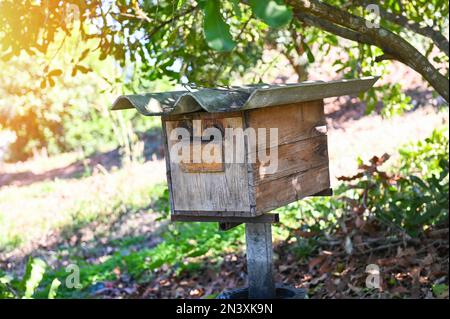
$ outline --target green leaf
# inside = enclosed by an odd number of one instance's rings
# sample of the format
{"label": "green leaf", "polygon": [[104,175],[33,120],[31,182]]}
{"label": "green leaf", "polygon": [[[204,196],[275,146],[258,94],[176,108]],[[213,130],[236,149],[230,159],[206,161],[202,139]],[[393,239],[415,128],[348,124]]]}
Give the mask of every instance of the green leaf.
{"label": "green leaf", "polygon": [[336,36],[332,35],[325,35],[325,39],[331,44],[336,46],[338,45],[338,41]]}
{"label": "green leaf", "polygon": [[415,182],[416,183],[422,187],[423,189],[427,189],[428,188],[428,184],[427,186],[426,184],[423,180],[416,176],[412,175],[413,176],[410,176],[411,181]]}
{"label": "green leaf", "polygon": [[220,12],[220,2],[217,0],[210,0],[205,3],[204,12],[204,26],[205,38],[208,46],[217,51],[221,51],[223,52],[230,51],[236,46],[229,31],[229,27],[224,21],[222,16]]}
{"label": "green leaf", "polygon": [[177,10],[180,9],[181,9],[181,8],[184,4],[186,1],[187,0],[178,0],[177,6]]}
{"label": "green leaf", "polygon": [[448,285],[444,284],[434,284],[432,288],[434,295],[439,298],[448,298],[449,293],[449,289]]}
{"label": "green leaf", "polygon": [[303,41],[303,46],[306,52],[309,64],[310,63],[311,63],[315,62],[315,58],[310,48],[305,41],[304,43]]}
{"label": "green leaf", "polygon": [[30,257],[27,263],[26,268],[25,274],[20,285],[21,291],[25,292],[24,293],[23,297],[28,299],[32,297],[35,291],[42,279],[45,272],[46,264],[40,259],[35,259]]}
{"label": "green leaf", "polygon": [[251,7],[255,15],[270,26],[276,28],[283,26],[290,22],[292,18],[292,10],[285,5],[281,4],[277,1],[273,0],[249,0],[249,4]]}
{"label": "green leaf", "polygon": [[56,297],[57,291],[61,283],[58,279],[55,278],[52,282],[50,287],[48,295],[48,299],[54,299]]}
{"label": "green leaf", "polygon": [[232,0],[231,3],[232,1],[233,10],[237,17],[240,18],[242,17],[242,12],[239,5],[239,1],[237,0]]}

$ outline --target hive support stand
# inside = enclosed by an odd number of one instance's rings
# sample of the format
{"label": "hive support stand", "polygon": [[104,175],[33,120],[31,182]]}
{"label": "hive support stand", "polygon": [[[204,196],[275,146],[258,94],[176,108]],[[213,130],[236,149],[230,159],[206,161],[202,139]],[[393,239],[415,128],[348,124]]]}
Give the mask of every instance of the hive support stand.
{"label": "hive support stand", "polygon": [[249,299],[271,299],[276,297],[275,284],[274,280],[273,259],[272,234],[272,228],[270,223],[246,223],[245,226],[246,238],[247,260],[248,286],[248,295]]}
{"label": "hive support stand", "polygon": [[222,292],[216,297],[219,299],[303,299],[307,298],[306,291],[302,289],[279,284],[275,284],[274,275],[272,237],[272,227],[270,222],[251,223],[245,223],[247,259],[248,287],[242,288],[237,288]]}

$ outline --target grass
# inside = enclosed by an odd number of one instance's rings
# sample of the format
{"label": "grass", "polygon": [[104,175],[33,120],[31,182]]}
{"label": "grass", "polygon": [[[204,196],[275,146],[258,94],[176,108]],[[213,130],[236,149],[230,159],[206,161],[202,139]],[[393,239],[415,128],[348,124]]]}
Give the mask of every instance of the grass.
{"label": "grass", "polygon": [[[103,263],[96,265],[88,264],[79,260],[81,284],[82,288],[77,294],[85,296],[91,286],[98,282],[116,279],[118,270],[122,273],[127,273],[140,284],[151,280],[153,271],[165,265],[169,266],[171,271],[177,274],[183,271],[194,271],[202,265],[203,260],[197,257],[206,257],[210,263],[218,262],[222,254],[239,249],[242,245],[242,229],[236,229],[230,232],[218,233],[216,225],[195,223],[190,225],[176,225],[162,237],[165,241],[153,248],[136,251],[121,250],[108,257]],[[52,280],[56,277],[63,278],[68,275],[64,270],[49,275],[47,281]],[[72,297],[73,291],[61,288],[60,297]]]}
{"label": "grass", "polygon": [[[66,271],[64,267],[48,272],[41,285],[41,289],[34,296],[39,298],[47,296],[52,281],[58,279],[63,283],[60,287],[57,294],[58,298],[87,298],[91,296],[97,285],[103,282],[117,280],[119,276],[125,274],[141,285],[156,278],[154,272],[162,268],[168,269],[168,272],[176,276],[184,272],[195,272],[206,267],[210,268],[219,267],[223,261],[222,257],[227,254],[242,252],[244,245],[244,230],[243,225],[226,232],[218,232],[216,223],[177,223],[171,225],[162,235],[162,239],[156,247],[145,248],[147,238],[143,236],[134,236],[115,239],[106,244],[116,248],[114,253],[102,257],[96,262],[88,262],[76,252],[77,248],[59,247],[61,254],[69,255],[67,263],[76,264],[80,270],[80,289],[68,288],[64,283],[70,272]],[[274,227],[274,242],[281,242],[290,237],[290,230],[308,226],[308,230],[330,226],[334,217],[329,220],[321,214],[319,209],[323,204],[332,209],[333,200],[317,198],[291,204],[276,211],[281,214],[283,223]],[[292,245],[295,254],[300,258],[309,257],[316,247],[312,241],[306,240]],[[314,219],[316,217],[324,220],[308,224],[308,218]],[[165,196],[157,198],[157,202],[163,199],[169,200]],[[95,254],[85,250],[85,255]],[[333,211],[328,209],[327,212],[331,215]]]}
{"label": "grass", "polygon": [[[93,222],[102,223],[115,220],[122,214],[148,206],[152,198],[158,198],[164,191],[164,186],[156,186],[141,179],[138,167],[131,167],[105,175],[100,174],[83,179],[59,180],[41,182],[21,187],[6,187],[0,191],[0,253],[9,253],[16,248],[33,248],[36,241],[40,241],[49,234],[56,238],[59,233],[69,234],[73,233]],[[163,210],[167,212],[167,206]]]}
{"label": "grass", "polygon": [[[175,223],[169,225],[166,231],[162,233],[160,243],[153,247],[147,247],[148,238],[144,236],[131,236],[113,239],[104,244],[100,244],[94,240],[94,246],[80,254],[79,247],[72,247],[68,245],[62,245],[55,248],[55,253],[61,257],[66,255],[65,264],[76,264],[80,270],[80,287],[76,289],[67,287],[64,282],[71,273],[67,271],[64,266],[48,270],[40,286],[34,297],[45,298],[48,294],[52,281],[56,279],[62,282],[57,293],[58,298],[90,298],[98,285],[104,282],[113,281],[126,274],[139,284],[144,284],[154,279],[156,271],[162,268],[168,269],[168,273],[177,276],[182,273],[190,272],[194,273],[201,269],[219,267],[223,261],[222,257],[227,254],[242,252],[244,247],[244,229],[243,225],[226,232],[219,232],[216,223]],[[334,201],[326,198],[314,198],[305,201],[293,203],[276,211],[281,214],[282,222],[273,229],[275,243],[284,241],[290,237],[290,230],[300,228],[317,229],[327,227],[332,224],[332,218]],[[292,245],[294,251],[299,258],[307,258],[315,249],[314,242],[308,241],[298,242]],[[167,192],[163,191],[165,184],[152,187],[151,193],[162,195],[154,198],[154,202],[163,202],[168,203]],[[93,256],[99,248],[98,246],[114,247],[114,253],[103,255],[93,261],[87,261],[85,256]],[[322,205],[326,205],[330,220],[321,213]],[[132,203],[124,202],[125,206],[131,207]],[[83,246],[90,247],[90,243],[86,242]]]}

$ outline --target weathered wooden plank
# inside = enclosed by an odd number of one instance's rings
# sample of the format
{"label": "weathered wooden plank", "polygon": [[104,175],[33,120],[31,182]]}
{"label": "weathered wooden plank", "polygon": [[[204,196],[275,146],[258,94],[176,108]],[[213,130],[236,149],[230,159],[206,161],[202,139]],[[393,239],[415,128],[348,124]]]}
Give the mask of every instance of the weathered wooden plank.
{"label": "weathered wooden plank", "polygon": [[[253,128],[257,131],[260,129],[266,129],[266,137],[265,148],[272,147],[276,145],[280,145],[306,139],[324,134],[326,122],[324,113],[323,100],[314,101],[256,109],[246,111],[247,121],[247,127]],[[278,128],[278,138],[276,139],[274,135],[270,133],[270,128]],[[259,142],[257,150],[262,146]]]}
{"label": "weathered wooden plank", "polygon": [[249,299],[264,299],[275,298],[275,286],[273,272],[273,257],[272,238],[271,223],[248,223],[246,226],[246,246],[247,264]]}
{"label": "weathered wooden plank", "polygon": [[[189,215],[198,220],[207,217],[210,221],[214,218],[229,218],[234,220],[239,217],[255,216],[303,197],[313,195],[329,188],[329,174],[318,176],[319,183],[314,186],[307,185],[312,172],[317,172],[318,168],[325,167],[328,171],[327,137],[322,127],[325,123],[322,100],[239,112],[225,113],[208,113],[202,112],[187,114],[165,116],[165,131],[166,137],[174,127],[183,126],[195,120],[201,120],[201,129],[208,127],[219,127],[222,131],[226,128],[251,128],[255,129],[277,127],[279,131],[278,167],[275,172],[268,173],[265,166],[259,160],[255,163],[238,163],[226,164],[221,167],[204,167],[203,163],[173,163],[168,156],[169,164],[167,169],[172,203],[172,215],[177,216]],[[166,153],[176,141],[167,140]],[[298,175],[304,176],[300,182],[291,179]],[[293,192],[292,187],[303,187],[301,191]],[[245,143],[245,153],[253,149]],[[201,130],[197,127],[195,134],[201,134]],[[272,150],[266,149],[267,155]],[[228,118],[229,115],[240,116]]]}
{"label": "weathered wooden plank", "polygon": [[296,173],[305,171],[310,169],[328,164],[327,137],[325,136],[318,136],[312,138],[278,146],[278,156],[277,154],[278,164],[277,168],[274,172],[270,172],[267,168],[271,164],[263,164],[257,159],[256,163],[253,164],[254,178],[254,185],[256,185],[278,179]]}
{"label": "weathered wooden plank", "polygon": [[251,207],[251,209],[247,211],[235,211],[203,210],[179,210],[175,209],[173,212],[174,215],[187,215],[198,216],[213,217],[217,216],[222,217],[245,217],[243,218],[251,217],[255,217],[260,214],[256,214],[256,209],[255,207]]}
{"label": "weathered wooden plank", "polygon": [[216,119],[220,119],[234,117],[242,117],[243,113],[243,111],[238,111],[215,113],[210,113],[202,111],[202,112],[189,113],[183,114],[168,114],[163,117],[168,121],[191,120],[195,120],[199,119],[203,120]]}
{"label": "weathered wooden plank", "polygon": [[272,210],[276,208],[290,203],[303,198],[320,192],[329,188],[330,186],[329,170],[328,165],[324,165],[324,166],[313,168],[306,171],[287,176],[265,183],[260,184],[256,186],[256,201],[257,205],[256,209],[258,213],[264,213]]}
{"label": "weathered wooden plank", "polygon": [[[193,117],[189,119],[182,119],[170,121],[171,130],[176,127],[184,129],[190,136],[183,136],[183,138],[189,137],[188,139],[179,141],[184,146],[179,149],[189,149],[189,156],[183,159],[179,164],[182,170],[187,173],[204,172],[223,172],[225,168],[224,163],[223,136],[224,138],[224,126],[227,122],[227,120],[223,118],[217,118],[213,119],[209,118],[195,118]],[[217,136],[204,136],[202,135],[205,129],[210,129],[212,128],[216,129]],[[208,154],[208,159],[203,158],[202,154]]]}
{"label": "weathered wooden plank", "polygon": [[255,217],[245,217],[237,216],[229,217],[217,215],[215,216],[203,216],[193,215],[188,213],[185,215],[181,215],[179,212],[171,215],[171,221],[188,222],[212,222],[233,223],[231,222],[240,223],[279,223],[279,215],[272,213],[263,214]]}
{"label": "weathered wooden plank", "polygon": [[[193,173],[183,171],[180,164],[170,160],[170,168],[172,183],[172,189],[174,205],[174,210],[188,211],[233,212],[240,212],[242,216],[253,216],[255,211],[251,209],[249,199],[249,189],[247,175],[247,167],[246,163],[235,163],[225,164],[225,168],[224,172],[217,172],[211,173],[199,172]],[[243,128],[242,117],[231,117],[223,119],[223,126],[229,128]],[[171,130],[177,127],[177,121],[166,121],[166,133],[169,137]],[[169,139],[168,144],[169,151],[176,141]]]}
{"label": "weathered wooden plank", "polygon": [[[205,173],[224,172],[225,169],[223,143],[217,143],[212,141],[207,144],[200,141],[197,146],[190,142],[189,148],[190,150],[190,158],[186,161],[181,161],[179,164],[182,171],[186,173]],[[206,151],[205,150],[206,147],[208,147],[209,151],[212,161],[208,162],[203,159],[202,156]],[[200,157],[201,161],[197,163],[193,160]]]}
{"label": "weathered wooden plank", "polygon": [[[247,171],[247,180],[249,192],[249,200],[252,212],[255,214],[256,210],[256,205],[255,188],[251,185],[254,185],[254,176],[253,165],[252,163],[248,161],[249,145],[248,140],[244,139],[245,155]],[[249,124],[249,113],[251,112],[244,112],[243,115],[243,126],[244,130],[248,129],[250,127]]]}
{"label": "weathered wooden plank", "polygon": [[164,117],[161,117],[162,133],[162,140],[164,148],[164,153],[166,168],[166,175],[168,187],[169,195],[169,199],[171,214],[173,214],[174,210],[173,194],[172,187],[172,183],[170,167],[169,159],[170,157],[168,145],[168,140],[166,132],[166,122]]}

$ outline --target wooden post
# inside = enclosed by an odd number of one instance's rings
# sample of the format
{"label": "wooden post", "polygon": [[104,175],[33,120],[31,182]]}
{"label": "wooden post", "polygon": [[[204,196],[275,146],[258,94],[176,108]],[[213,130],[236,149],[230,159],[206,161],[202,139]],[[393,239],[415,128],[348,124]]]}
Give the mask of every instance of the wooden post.
{"label": "wooden post", "polygon": [[275,298],[275,287],[273,275],[273,253],[272,240],[271,223],[246,223],[246,238],[247,256],[248,288],[249,299],[266,299]]}

